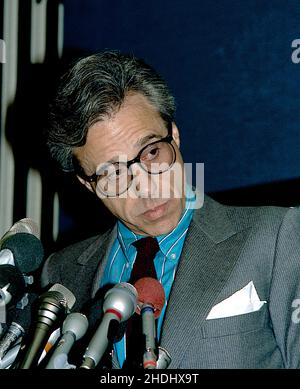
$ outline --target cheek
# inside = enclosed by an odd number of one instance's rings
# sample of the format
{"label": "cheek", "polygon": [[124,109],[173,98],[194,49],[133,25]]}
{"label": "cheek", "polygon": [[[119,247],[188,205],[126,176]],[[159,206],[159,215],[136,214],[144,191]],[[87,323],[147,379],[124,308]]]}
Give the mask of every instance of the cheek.
{"label": "cheek", "polygon": [[110,211],[113,214],[118,218],[125,220],[131,219],[133,214],[133,211],[135,208],[130,199],[124,199],[120,198],[118,199],[102,199],[103,203]]}

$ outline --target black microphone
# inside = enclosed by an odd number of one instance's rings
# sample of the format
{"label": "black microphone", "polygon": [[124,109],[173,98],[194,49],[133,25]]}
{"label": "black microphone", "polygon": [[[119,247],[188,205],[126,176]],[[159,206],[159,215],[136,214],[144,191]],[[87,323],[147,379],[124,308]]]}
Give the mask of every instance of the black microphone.
{"label": "black microphone", "polygon": [[28,347],[25,347],[25,355],[19,366],[22,369],[28,369],[37,365],[41,354],[45,346],[50,335],[55,329],[59,327],[63,319],[73,306],[76,300],[72,292],[61,284],[55,284],[45,293],[39,297],[39,306],[37,319],[35,320],[36,324],[32,339]]}
{"label": "black microphone", "polygon": [[88,321],[85,315],[77,312],[75,313],[70,313],[66,318],[63,323],[61,333],[62,331],[62,336],[59,341],[45,369],[58,369],[71,368],[71,365],[68,364],[68,355],[75,342],[80,339],[84,336],[88,328]]}
{"label": "black microphone", "polygon": [[41,241],[37,237],[32,234],[23,232],[21,233],[17,233],[7,238],[3,243],[1,247],[0,256],[0,266],[4,264],[10,264],[16,266],[22,273],[27,274],[31,273],[38,269],[42,262],[44,257],[44,250]]}
{"label": "black microphone", "polygon": [[143,359],[143,365],[144,369],[156,369],[158,356],[155,319],[159,317],[165,302],[165,293],[162,284],[156,279],[149,277],[145,277],[138,280],[134,285],[138,293],[137,313],[142,315],[142,327],[145,340]]}
{"label": "black microphone", "polygon": [[11,324],[6,332],[0,342],[0,362],[10,348],[17,340],[25,335],[29,329],[31,324],[31,316],[32,306],[33,302],[37,299],[38,295],[34,293],[30,293],[28,297],[28,304],[22,309],[15,309],[14,316],[11,320]]}
{"label": "black microphone", "polygon": [[137,293],[135,288],[131,284],[123,282],[116,285],[105,294],[103,306],[104,315],[100,324],[85,351],[83,362],[79,368],[94,369],[100,361],[113,337],[113,335],[117,333],[120,322],[123,322],[129,319],[135,311],[137,304]]}
{"label": "black microphone", "polygon": [[28,302],[28,293],[25,294],[26,290],[26,286],[33,283],[33,277],[32,272],[36,271],[41,264],[44,256],[44,252],[42,244],[36,236],[28,232],[20,232],[20,226],[25,230],[24,226],[29,230],[26,223],[16,223],[18,227],[9,232],[5,239],[2,239],[2,248],[0,252],[0,303],[0,323],[6,323],[0,327],[7,326],[6,315],[6,308],[12,309],[15,305],[18,308],[24,308]]}
{"label": "black microphone", "polygon": [[27,233],[32,234],[38,238],[39,238],[40,233],[38,225],[32,219],[28,218],[23,218],[17,222],[4,234],[0,240],[0,248],[2,248],[3,243],[10,237],[18,233]]}

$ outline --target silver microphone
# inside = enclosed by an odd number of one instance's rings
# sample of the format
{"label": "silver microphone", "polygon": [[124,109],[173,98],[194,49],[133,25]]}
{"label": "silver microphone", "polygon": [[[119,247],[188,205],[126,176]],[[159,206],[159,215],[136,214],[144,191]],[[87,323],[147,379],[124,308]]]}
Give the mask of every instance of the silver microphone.
{"label": "silver microphone", "polygon": [[95,368],[103,356],[108,346],[109,342],[108,336],[111,325],[114,323],[118,324],[127,320],[133,315],[137,307],[137,291],[133,285],[124,282],[116,285],[105,294],[103,306],[104,316],[99,326],[91,340],[85,352],[83,362],[80,368],[91,369]]}
{"label": "silver microphone", "polygon": [[78,313],[70,313],[66,318],[63,323],[62,328],[62,336],[58,343],[58,344],[47,365],[45,369],[61,369],[65,368],[68,355],[74,343],[78,340],[82,338],[85,334],[88,328],[88,321],[85,315]]}

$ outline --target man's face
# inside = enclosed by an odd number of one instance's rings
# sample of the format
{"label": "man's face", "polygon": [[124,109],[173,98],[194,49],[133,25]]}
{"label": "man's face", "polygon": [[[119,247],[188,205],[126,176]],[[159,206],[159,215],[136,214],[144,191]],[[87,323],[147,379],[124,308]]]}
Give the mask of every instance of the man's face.
{"label": "man's face", "polygon": [[[141,149],[151,143],[167,136],[167,126],[159,114],[143,95],[136,93],[127,96],[120,109],[113,115],[104,120],[98,121],[89,128],[86,144],[73,151],[87,175],[93,175],[100,166],[109,161],[119,161],[120,156],[126,156],[127,160],[135,158]],[[185,205],[184,195],[178,196],[182,191],[183,179],[170,180],[172,169],[158,175],[149,174],[136,162],[130,167],[134,177],[131,185],[126,193],[119,197],[112,197],[102,198],[103,202],[108,209],[130,229],[137,234],[155,236],[168,233],[176,227]],[[183,172],[183,163],[179,148],[179,132],[174,122],[172,126],[173,138],[172,144],[176,153],[176,169],[180,168]],[[89,183],[78,177],[81,182],[90,190],[96,191],[96,185]],[[162,193],[161,187],[169,187],[170,194],[167,198]]]}

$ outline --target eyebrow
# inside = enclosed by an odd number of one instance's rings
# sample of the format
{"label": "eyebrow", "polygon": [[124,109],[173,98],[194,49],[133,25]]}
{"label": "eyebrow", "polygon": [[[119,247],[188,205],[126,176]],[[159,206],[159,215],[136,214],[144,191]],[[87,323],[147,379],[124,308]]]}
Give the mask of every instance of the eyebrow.
{"label": "eyebrow", "polygon": [[148,135],[137,140],[137,141],[134,145],[134,146],[138,146],[142,147],[147,144],[148,141],[153,139],[156,138],[162,138],[162,136],[155,134],[150,134]]}
{"label": "eyebrow", "polygon": [[[134,147],[138,147],[142,148],[143,147],[151,140],[157,138],[157,140],[162,139],[163,137],[163,136],[156,134],[153,133],[145,136],[139,139],[135,142]],[[119,156],[115,156],[111,158],[107,163],[115,163]]]}

